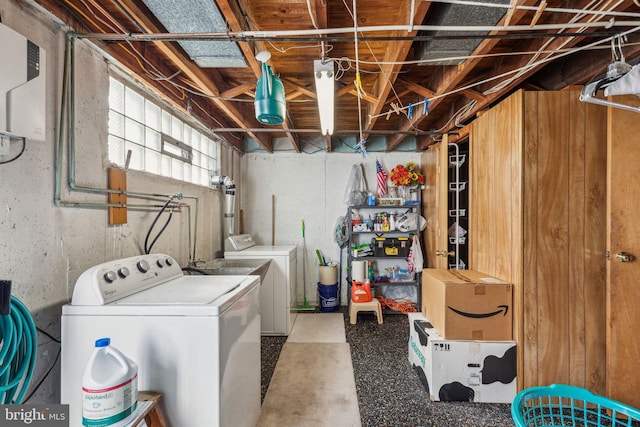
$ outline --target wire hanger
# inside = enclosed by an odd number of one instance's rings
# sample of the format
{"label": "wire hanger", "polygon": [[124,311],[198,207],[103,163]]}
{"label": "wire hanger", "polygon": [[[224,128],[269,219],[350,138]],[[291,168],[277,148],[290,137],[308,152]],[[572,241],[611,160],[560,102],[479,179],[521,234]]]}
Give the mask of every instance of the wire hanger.
{"label": "wire hanger", "polygon": [[585,85],[579,99],[584,102],[624,109],[640,113],[640,107],[636,107],[611,101],[601,98],[597,98],[598,91],[604,90],[607,97],[607,88],[616,82],[629,74],[631,78],[630,71],[638,66],[633,67],[626,62],[622,49],[622,45],[627,39],[626,35],[612,37],[611,43],[612,55],[612,62],[608,67],[605,77],[592,80]]}

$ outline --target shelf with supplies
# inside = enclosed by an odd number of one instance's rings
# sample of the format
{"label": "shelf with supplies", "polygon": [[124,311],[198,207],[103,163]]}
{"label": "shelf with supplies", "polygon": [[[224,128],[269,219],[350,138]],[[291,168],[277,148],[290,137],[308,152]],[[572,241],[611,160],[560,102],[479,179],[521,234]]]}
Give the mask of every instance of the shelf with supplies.
{"label": "shelf with supplies", "polygon": [[[381,296],[388,300],[409,302],[419,311],[421,307],[421,274],[410,270],[411,248],[416,238],[421,251],[421,228],[424,224],[424,219],[421,215],[421,204],[419,200],[406,204],[397,204],[357,205],[349,206],[347,216],[348,232],[347,278],[349,302],[351,305],[351,291],[353,281],[362,282],[369,280],[373,298]],[[385,312],[389,314],[398,314],[400,313],[386,308]]]}

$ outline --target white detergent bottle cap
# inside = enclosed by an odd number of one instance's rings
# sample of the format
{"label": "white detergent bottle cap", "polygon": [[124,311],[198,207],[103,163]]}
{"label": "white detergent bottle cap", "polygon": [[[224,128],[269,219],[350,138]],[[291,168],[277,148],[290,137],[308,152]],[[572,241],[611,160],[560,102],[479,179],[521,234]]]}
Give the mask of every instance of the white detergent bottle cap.
{"label": "white detergent bottle cap", "polygon": [[109,345],[110,345],[110,338],[101,338],[95,341],[95,347],[99,348],[100,347],[105,347]]}

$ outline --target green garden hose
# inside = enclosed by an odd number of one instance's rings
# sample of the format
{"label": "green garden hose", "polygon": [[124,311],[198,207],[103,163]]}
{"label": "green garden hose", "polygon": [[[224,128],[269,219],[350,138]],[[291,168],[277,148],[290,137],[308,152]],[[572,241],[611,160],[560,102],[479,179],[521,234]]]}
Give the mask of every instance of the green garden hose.
{"label": "green garden hose", "polygon": [[0,316],[0,403],[7,404],[21,404],[30,383],[34,371],[37,354],[37,334],[34,322],[28,310],[20,300],[11,295],[11,308],[9,314]]}

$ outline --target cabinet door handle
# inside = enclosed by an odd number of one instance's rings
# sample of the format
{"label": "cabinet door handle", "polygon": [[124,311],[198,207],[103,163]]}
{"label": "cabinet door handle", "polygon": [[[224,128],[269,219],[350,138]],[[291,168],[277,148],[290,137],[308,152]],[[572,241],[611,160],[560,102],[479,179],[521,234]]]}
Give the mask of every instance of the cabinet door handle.
{"label": "cabinet door handle", "polygon": [[446,257],[451,256],[451,257],[455,256],[455,251],[437,250],[435,252],[436,256],[441,256]]}
{"label": "cabinet door handle", "polygon": [[624,252],[620,252],[616,254],[615,260],[619,262],[632,262],[635,258],[632,254]]}

